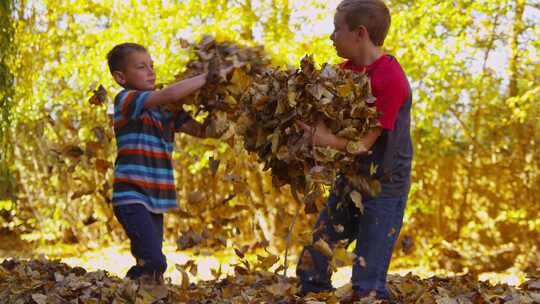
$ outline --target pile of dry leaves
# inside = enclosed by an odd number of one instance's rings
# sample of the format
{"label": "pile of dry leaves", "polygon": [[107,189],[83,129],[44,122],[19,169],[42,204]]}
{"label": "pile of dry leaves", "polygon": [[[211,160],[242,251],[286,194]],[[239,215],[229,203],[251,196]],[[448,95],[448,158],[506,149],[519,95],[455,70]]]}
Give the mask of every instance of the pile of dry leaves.
{"label": "pile of dry leaves", "polygon": [[[43,258],[34,260],[5,260],[0,265],[0,303],[35,303],[39,304],[82,303],[259,303],[309,303],[313,304],[334,303],[345,303],[351,292],[349,284],[332,293],[310,294],[303,298],[297,295],[297,281],[293,278],[286,278],[264,270],[263,267],[268,267],[278,261],[273,255],[259,258],[259,264],[253,267],[244,261],[235,268],[235,275],[220,279],[221,274],[214,280],[189,283],[185,269],[190,269],[190,265],[177,266],[184,278],[181,285],[173,285],[169,283],[162,285],[143,284],[139,282],[117,278],[104,271],[89,272],[79,267],[72,268],[58,261],[49,261]],[[471,276],[463,276],[451,278],[433,278],[422,280],[410,274],[405,276],[389,276],[389,288],[399,303],[518,303],[540,303],[540,277],[532,278],[517,288],[506,285],[493,286],[483,282],[479,282]],[[369,298],[360,299],[357,303],[383,303]]]}
{"label": "pile of dry leaves", "polygon": [[[356,73],[325,63],[320,69],[316,68],[312,57],[306,56],[302,60],[299,68],[283,70],[271,67],[267,55],[259,48],[240,47],[230,42],[217,43],[211,36],[205,36],[199,44],[190,46],[197,58],[187,64],[187,70],[177,76],[177,80],[207,72],[214,81],[191,98],[187,103],[195,105],[198,111],[208,111],[212,117],[211,132],[221,134],[224,141],[236,136],[241,138],[247,151],[257,154],[260,162],[264,163],[266,169],[271,169],[275,186],[290,184],[293,190],[303,193],[314,199],[320,195],[319,184],[331,185],[338,173],[351,177],[350,181],[360,192],[367,191],[373,196],[378,190],[378,184],[366,177],[358,177],[355,157],[359,154],[368,152],[358,139],[378,125],[378,114],[373,104],[374,98],[371,94],[370,83],[366,74]],[[327,147],[317,147],[310,144],[303,130],[295,123],[300,120],[314,127],[322,119],[333,133],[349,140],[346,153]],[[220,73],[221,68],[234,66],[233,74],[226,78]],[[361,195],[357,191],[352,199],[361,200]]]}

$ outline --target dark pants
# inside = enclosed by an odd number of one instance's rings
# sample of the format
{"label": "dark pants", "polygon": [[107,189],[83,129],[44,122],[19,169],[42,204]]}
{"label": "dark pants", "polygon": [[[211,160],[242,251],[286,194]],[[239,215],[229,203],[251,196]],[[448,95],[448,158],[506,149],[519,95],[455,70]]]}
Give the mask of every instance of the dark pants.
{"label": "dark pants", "polygon": [[[322,238],[331,246],[335,245],[340,240],[357,241],[355,252],[357,259],[353,265],[352,283],[354,291],[360,295],[367,294],[374,289],[380,298],[389,298],[389,293],[386,287],[387,273],[393,249],[401,229],[407,197],[389,198],[381,198],[363,201],[364,211],[363,215],[349,199],[339,199],[334,189],[328,198],[326,207],[321,213],[315,226],[313,236],[314,242]],[[329,259],[318,251],[312,246],[308,244],[303,250],[298,263],[297,272],[303,292],[319,292],[331,290],[331,269],[329,265]],[[305,258],[309,260],[306,264]]]}
{"label": "dark pants", "polygon": [[117,206],[113,207],[114,213],[124,229],[131,243],[131,254],[135,257],[137,264],[131,267],[125,276],[131,279],[139,278],[142,274],[148,274],[156,278],[160,278],[165,271],[167,267],[166,259],[162,252],[163,234],[163,214],[156,214],[149,211],[141,204],[131,204],[127,205]]}

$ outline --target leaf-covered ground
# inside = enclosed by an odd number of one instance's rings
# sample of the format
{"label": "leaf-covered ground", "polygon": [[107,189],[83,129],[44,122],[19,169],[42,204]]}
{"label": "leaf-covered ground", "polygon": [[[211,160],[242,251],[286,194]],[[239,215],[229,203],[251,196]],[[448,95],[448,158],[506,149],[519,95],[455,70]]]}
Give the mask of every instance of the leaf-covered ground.
{"label": "leaf-covered ground", "polygon": [[[166,282],[163,286],[126,280],[116,277],[102,270],[89,272],[80,267],[72,267],[58,261],[51,261],[44,258],[28,260],[6,259],[0,265],[0,303],[165,303],[345,303],[350,293],[350,285],[345,285],[333,293],[312,295],[301,297],[297,295],[297,282],[295,278],[285,278],[272,272],[261,270],[249,270],[240,266],[233,275],[211,280],[194,283],[184,280],[179,286]],[[398,302],[403,303],[437,303],[442,304],[457,303],[540,303],[540,276],[530,278],[518,287],[503,284],[491,285],[485,282],[480,282],[472,276],[462,276],[450,278],[435,277],[423,280],[410,274],[405,276],[390,275],[389,287]],[[357,303],[378,303],[372,299],[364,298]],[[183,265],[189,272],[189,265]]]}

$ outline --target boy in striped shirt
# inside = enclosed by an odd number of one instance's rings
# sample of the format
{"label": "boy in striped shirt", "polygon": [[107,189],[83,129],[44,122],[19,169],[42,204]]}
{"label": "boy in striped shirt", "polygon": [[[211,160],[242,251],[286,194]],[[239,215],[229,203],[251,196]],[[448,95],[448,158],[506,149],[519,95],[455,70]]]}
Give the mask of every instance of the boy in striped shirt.
{"label": "boy in striped shirt", "polygon": [[[201,124],[192,119],[186,112],[168,112],[161,107],[170,103],[182,103],[182,99],[200,89],[207,83],[207,75],[203,74],[178,82],[161,90],[155,90],[155,76],[152,58],[143,46],[132,43],[124,43],[114,47],[107,55],[109,69],[115,81],[124,88],[114,99],[114,129],[117,145],[117,157],[115,162],[112,204],[115,215],[124,229],[131,243],[131,251],[137,262],[127,273],[126,278],[136,279],[146,274],[159,282],[167,267],[166,259],[162,252],[163,232],[163,213],[177,207],[175,186],[171,155],[173,148],[175,132],[182,132],[201,138],[209,137],[206,129],[207,121]],[[229,73],[231,68],[220,71],[222,75]]]}

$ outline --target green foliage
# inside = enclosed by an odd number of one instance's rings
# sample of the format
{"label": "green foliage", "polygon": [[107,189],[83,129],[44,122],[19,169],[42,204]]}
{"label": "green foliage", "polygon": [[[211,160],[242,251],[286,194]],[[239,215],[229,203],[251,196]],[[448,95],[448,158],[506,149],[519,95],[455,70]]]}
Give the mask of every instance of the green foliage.
{"label": "green foliage", "polygon": [[[123,2],[42,0],[20,3],[17,7],[2,1],[1,63],[2,139],[13,153],[9,171],[0,166],[3,172],[12,172],[18,189],[6,224],[0,224],[27,237],[41,238],[45,235],[52,240],[90,242],[97,239],[104,242],[122,235],[109,207],[115,146],[109,115],[113,96],[119,88],[114,84],[107,70],[105,55],[116,44],[130,40],[146,45],[155,59],[158,82],[169,83],[189,59],[189,54],[180,47],[179,38],[197,39],[206,33],[248,45],[263,44],[277,65],[297,65],[304,54],[313,53],[318,62],[339,62],[327,35],[311,34],[318,21],[331,19],[337,1],[298,1],[276,0],[254,1],[138,1],[128,5]],[[415,149],[413,183],[403,234],[413,239],[418,255],[441,261],[452,258],[442,240],[448,241],[468,262],[457,267],[504,269],[508,252],[513,262],[522,253],[521,265],[531,264],[526,255],[538,250],[540,199],[540,132],[540,80],[538,7],[527,1],[437,1],[433,0],[403,1],[387,1],[393,14],[392,27],[384,48],[397,57],[409,76],[414,91],[413,134]],[[280,245],[297,206],[286,189],[273,189],[269,176],[261,171],[252,157],[225,144],[179,136],[174,157],[181,208],[167,219],[168,236],[191,230],[209,238],[207,245],[225,244],[229,241],[267,241]],[[88,104],[89,91],[101,82],[109,92],[109,105],[101,107]],[[308,232],[315,218],[302,216],[296,230]],[[210,169],[209,155],[221,161],[217,172]],[[504,243],[510,251],[497,251]]]}

